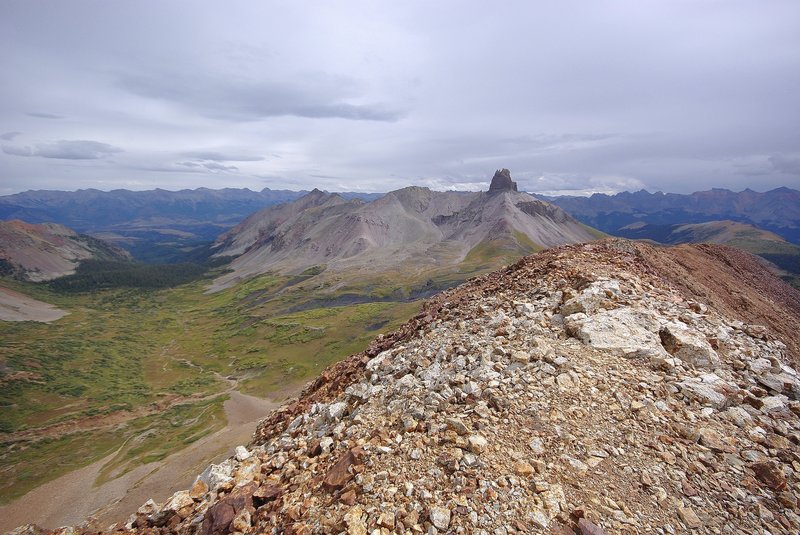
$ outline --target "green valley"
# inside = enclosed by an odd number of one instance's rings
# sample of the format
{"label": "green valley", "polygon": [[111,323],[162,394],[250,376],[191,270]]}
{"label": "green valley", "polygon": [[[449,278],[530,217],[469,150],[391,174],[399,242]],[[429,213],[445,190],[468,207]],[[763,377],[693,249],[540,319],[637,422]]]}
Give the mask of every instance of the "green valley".
{"label": "green valley", "polygon": [[227,390],[235,389],[261,397],[278,397],[313,377],[334,361],[361,350],[379,333],[397,326],[417,312],[420,302],[396,297],[376,286],[347,289],[347,294],[359,294],[363,302],[333,307],[336,298],[315,302],[315,288],[296,285],[307,278],[262,275],[226,291],[204,294],[207,278],[170,289],[109,289],[92,292],[63,293],[41,285],[3,279],[1,284],[66,310],[70,313],[52,324],[29,322],[0,322],[0,471],[3,475],[0,492],[7,502],[44,482],[117,451],[105,473],[121,473],[142,463],[160,459],[225,424],[222,406]]}

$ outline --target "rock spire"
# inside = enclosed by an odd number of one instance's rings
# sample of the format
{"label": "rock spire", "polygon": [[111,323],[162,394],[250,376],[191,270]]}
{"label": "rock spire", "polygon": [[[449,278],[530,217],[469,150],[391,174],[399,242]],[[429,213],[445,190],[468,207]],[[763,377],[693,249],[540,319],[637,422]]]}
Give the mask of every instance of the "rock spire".
{"label": "rock spire", "polygon": [[491,193],[506,191],[518,191],[516,182],[511,179],[511,175],[508,169],[504,168],[496,171],[492,180],[489,191]]}

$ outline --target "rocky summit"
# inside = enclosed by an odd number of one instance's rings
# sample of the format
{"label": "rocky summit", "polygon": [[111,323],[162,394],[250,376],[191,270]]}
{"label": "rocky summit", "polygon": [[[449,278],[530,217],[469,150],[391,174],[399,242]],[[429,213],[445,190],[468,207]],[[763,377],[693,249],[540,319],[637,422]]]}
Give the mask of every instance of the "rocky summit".
{"label": "rocky summit", "polygon": [[[800,378],[797,371],[800,294],[770,274],[751,256],[723,246],[660,248],[619,239],[550,249],[432,298],[421,313],[398,331],[377,338],[368,349],[329,368],[295,400],[272,413],[261,424],[250,446],[237,448],[235,456],[202,472],[192,487],[159,504],[147,502],[125,522],[104,529],[109,532],[204,534],[235,533],[316,534],[477,534],[552,533],[561,534],[798,533],[800,529]],[[87,526],[58,530],[63,534],[92,530]],[[38,531],[29,525],[17,533]]]}
{"label": "rocky summit", "polygon": [[496,171],[491,182],[489,190],[490,193],[505,191],[518,191],[517,187],[517,183],[513,181],[509,170],[504,168]]}

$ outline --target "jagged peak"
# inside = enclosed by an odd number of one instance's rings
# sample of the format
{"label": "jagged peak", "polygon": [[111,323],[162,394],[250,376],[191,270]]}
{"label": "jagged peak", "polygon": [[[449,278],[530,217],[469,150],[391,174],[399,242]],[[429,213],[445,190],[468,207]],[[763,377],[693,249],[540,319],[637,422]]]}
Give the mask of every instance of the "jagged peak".
{"label": "jagged peak", "polygon": [[314,188],[314,189],[307,193],[304,197],[319,197],[329,195],[329,194],[317,188]]}
{"label": "jagged peak", "polygon": [[517,187],[517,183],[512,180],[510,172],[508,169],[504,168],[503,169],[497,170],[494,175],[489,188],[489,192],[492,193],[506,191],[518,191]]}

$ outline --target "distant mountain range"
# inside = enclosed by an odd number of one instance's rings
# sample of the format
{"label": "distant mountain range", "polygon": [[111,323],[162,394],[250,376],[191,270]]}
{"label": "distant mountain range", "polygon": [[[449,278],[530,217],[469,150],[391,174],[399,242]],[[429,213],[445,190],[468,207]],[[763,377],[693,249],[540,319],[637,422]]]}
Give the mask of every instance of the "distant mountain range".
{"label": "distant mountain range", "polygon": [[[407,232],[421,232],[420,243],[433,244],[428,233],[452,232],[448,247],[457,241],[452,226],[468,223],[451,217],[457,211],[462,218],[475,211],[475,193],[439,193],[420,188],[401,189],[379,204],[373,204],[382,194],[339,193],[329,194],[316,191],[309,197],[307,191],[197,188],[193,190],[170,191],[159,189],[147,191],[116,190],[107,192],[92,189],[75,191],[32,191],[0,197],[0,220],[18,219],[33,223],[53,222],[108,241],[129,250],[137,259],[149,262],[169,262],[203,260],[213,253],[233,256],[248,251],[257,240],[263,245],[270,241],[270,266],[283,254],[277,250],[281,239],[294,239],[303,236],[314,243],[311,234],[323,232],[309,227],[330,224],[333,214],[350,213],[349,225],[365,231],[359,244],[349,244],[353,249],[337,249],[338,261],[358,249],[394,243],[399,227],[393,226],[389,236],[373,238],[381,233],[370,225],[375,210],[379,217],[394,217],[399,206],[414,223]],[[764,229],[796,244],[800,244],[800,191],[788,188],[780,188],[763,193],[747,190],[738,193],[720,188],[688,195],[640,192],[612,195],[596,194],[589,197],[540,197],[562,208],[580,222],[615,236],[645,238],[674,244],[678,238],[693,242],[702,241],[697,237],[724,224],[674,233],[672,227],[712,222],[732,221]],[[739,246],[761,255],[787,253],[763,250],[765,243],[771,250],[776,242],[768,239],[752,248],[753,240],[739,240]],[[277,211],[254,216],[258,211],[283,203],[291,203]],[[525,212],[517,204],[538,202],[535,197],[511,201],[517,211]],[[463,231],[464,247],[474,248],[471,234]],[[536,247],[548,244],[547,238],[531,238]],[[516,215],[509,218],[510,228],[525,219]],[[211,250],[210,244],[235,226],[235,231],[227,233]],[[481,218],[470,223],[486,226]],[[342,231],[341,222],[330,227]],[[399,237],[404,246],[409,244],[405,237]],[[528,245],[518,250],[532,250],[533,245]],[[289,232],[286,225],[299,227]]]}
{"label": "distant mountain range", "polygon": [[72,273],[81,261],[92,259],[119,260],[129,260],[130,256],[127,252],[105,242],[86,235],[82,235],[62,225],[49,223],[43,224],[31,224],[17,220],[0,221],[0,275],[9,275],[19,279],[37,282],[51,280]]}
{"label": "distant mountain range", "polygon": [[507,169],[496,172],[488,193],[436,192],[420,187],[410,187],[391,192],[377,200],[366,202],[316,190],[297,200],[280,206],[267,208],[251,216],[219,238],[213,247],[216,256],[239,256],[230,265],[232,272],[219,279],[217,287],[224,287],[256,274],[271,272],[300,274],[310,269],[344,273],[351,279],[358,276],[369,277],[379,273],[396,273],[398,277],[420,277],[427,273],[479,270],[484,267],[496,267],[509,260],[550,246],[594,240],[599,235],[575,220],[558,207],[517,190]]}
{"label": "distant mountain range", "polygon": [[[227,188],[218,190],[199,188],[192,190],[170,191],[160,189],[144,191],[114,190],[109,192],[92,189],[73,191],[32,191],[0,197],[0,220],[20,219],[32,223],[54,222],[108,240],[126,248],[143,261],[173,261],[189,254],[192,250],[212,242],[223,232],[264,207],[296,199],[307,193],[303,191],[273,190],[266,188],[260,191]],[[357,196],[369,199],[380,195],[376,194],[341,193],[346,198]]]}
{"label": "distant mountain range", "polygon": [[596,194],[589,197],[542,197],[559,206],[581,222],[613,235],[622,235],[619,230],[633,223],[642,222],[655,225],[670,225],[729,220],[750,224],[772,232],[795,244],[800,244],[800,191],[783,187],[762,193],[747,189],[738,193],[725,189],[715,189],[690,194],[652,193],[643,190],[633,193],[625,192],[614,195]]}

